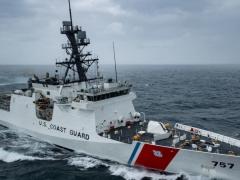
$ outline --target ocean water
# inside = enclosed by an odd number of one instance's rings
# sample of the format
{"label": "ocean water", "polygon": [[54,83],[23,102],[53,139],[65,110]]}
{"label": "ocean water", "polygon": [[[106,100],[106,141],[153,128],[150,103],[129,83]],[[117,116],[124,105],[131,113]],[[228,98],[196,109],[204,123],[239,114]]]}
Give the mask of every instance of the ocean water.
{"label": "ocean water", "polygon": [[[189,65],[185,66],[181,65],[172,66],[132,65],[122,65],[118,67],[118,76],[121,81],[128,81],[133,84],[133,91],[135,91],[138,97],[134,102],[137,111],[141,112],[145,112],[147,119],[174,123],[178,122],[202,128],[220,133],[240,139],[240,65],[207,65],[195,66]],[[184,173],[172,175],[161,174],[157,172],[134,168],[119,164],[115,162],[98,159],[84,155],[60,149],[52,145],[28,136],[25,134],[8,129],[0,126],[0,180],[43,180],[61,180],[98,179],[127,180],[134,179],[138,180],[142,179],[181,180],[179,179],[207,180],[211,178]],[[24,87],[28,77],[36,73],[44,75],[47,71],[54,72],[54,66],[0,66],[0,91],[5,91],[17,88]],[[105,78],[114,76],[113,66],[105,65],[102,70]]]}

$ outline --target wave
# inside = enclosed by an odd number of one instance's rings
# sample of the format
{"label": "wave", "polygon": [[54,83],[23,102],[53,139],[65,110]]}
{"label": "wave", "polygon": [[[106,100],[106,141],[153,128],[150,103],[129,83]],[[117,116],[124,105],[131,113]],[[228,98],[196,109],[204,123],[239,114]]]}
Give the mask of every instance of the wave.
{"label": "wave", "polygon": [[86,156],[81,156],[83,157],[72,157],[68,159],[68,164],[71,165],[78,167],[82,169],[87,169],[95,167],[104,166],[109,166],[108,164],[103,162],[103,161],[90,157]]}
{"label": "wave", "polygon": [[[80,168],[80,170],[86,170],[92,168],[96,168],[102,166],[108,168],[108,173],[113,176],[119,176],[127,180],[141,180],[147,178],[154,180],[161,180],[159,179],[170,180],[187,179],[192,180],[189,177],[182,174],[166,175],[159,173],[159,172],[136,168],[111,162],[106,162],[102,160],[96,159],[92,157],[86,156],[80,156],[82,157],[76,156],[78,157],[70,157],[68,160],[68,164]],[[195,180],[198,178],[192,178]]]}
{"label": "wave", "polygon": [[0,160],[8,163],[18,161],[29,160],[27,161],[40,160],[53,160],[53,158],[42,158],[30,156],[25,155],[15,152],[9,152],[5,150],[2,148],[0,148]]}
{"label": "wave", "polygon": [[16,77],[0,76],[0,86],[14,85],[17,84],[23,84],[27,83],[28,79],[28,77],[24,77],[22,76]]}
{"label": "wave", "polygon": [[22,84],[20,83],[0,83],[0,86],[7,86],[11,85]]}
{"label": "wave", "polygon": [[9,129],[2,129],[4,130],[0,130],[0,139],[1,143],[0,150],[0,160],[7,162],[11,162],[19,160],[50,160],[61,159],[65,155],[63,151],[58,149],[54,146],[45,142],[42,142],[37,139],[34,138],[26,135],[20,132],[16,133],[16,132]]}
{"label": "wave", "polygon": [[165,179],[168,180],[175,180],[180,179],[184,176],[182,174],[168,175],[166,175],[156,172],[143,169],[133,168],[135,167],[130,167],[122,165],[111,165],[109,169],[110,173],[115,176],[120,176],[127,180],[141,180],[145,178],[149,178],[153,180]]}

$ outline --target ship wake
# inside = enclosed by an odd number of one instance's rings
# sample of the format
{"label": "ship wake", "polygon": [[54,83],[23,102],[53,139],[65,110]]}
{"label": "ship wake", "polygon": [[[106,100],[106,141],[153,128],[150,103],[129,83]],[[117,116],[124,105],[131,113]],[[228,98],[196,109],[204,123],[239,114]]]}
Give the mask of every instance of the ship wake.
{"label": "ship wake", "polygon": [[101,160],[92,157],[80,155],[76,155],[73,157],[68,158],[68,164],[79,168],[79,170],[84,171],[89,170],[93,168],[99,168],[103,167],[107,169],[108,173],[112,175],[112,176],[121,177],[126,180],[140,180],[144,179],[159,180],[206,180],[210,179],[205,177],[199,176],[191,176],[186,173],[174,174],[162,174],[156,171],[152,171],[144,169],[138,168],[130,167],[109,161]]}
{"label": "ship wake", "polygon": [[0,161],[6,162],[9,163],[17,161],[21,161],[26,160],[30,161],[39,160],[54,160],[51,158],[43,158],[31,156],[26,155],[15,152],[11,152],[7,151],[2,148],[0,148]]}
{"label": "ship wake", "polygon": [[50,144],[43,142],[38,141],[38,140],[21,133],[17,133],[9,129],[3,128],[1,126],[0,131],[0,161],[6,162],[8,163],[18,161],[22,161],[26,160],[30,161],[39,160],[50,160],[63,159],[67,157],[63,152],[64,150],[57,148],[54,146]]}

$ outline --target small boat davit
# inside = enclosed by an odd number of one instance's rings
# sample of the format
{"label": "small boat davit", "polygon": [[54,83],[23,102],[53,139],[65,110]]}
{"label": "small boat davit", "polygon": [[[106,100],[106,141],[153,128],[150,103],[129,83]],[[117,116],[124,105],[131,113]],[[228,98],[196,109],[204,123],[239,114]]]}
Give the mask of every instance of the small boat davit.
{"label": "small boat davit", "polygon": [[[36,75],[29,79],[27,88],[0,94],[0,124],[7,127],[20,130],[29,135],[48,142],[57,146],[104,159],[112,160],[126,165],[139,167],[162,172],[177,173],[186,172],[192,174],[199,174],[209,176],[215,178],[232,179],[237,180],[240,176],[240,141],[236,139],[198,128],[177,123],[173,125],[167,122],[154,121],[145,119],[145,114],[137,112],[134,107],[133,102],[137,95],[131,91],[132,87],[129,83],[111,79],[105,80],[99,72],[98,59],[85,49],[90,43],[85,31],[79,26],[73,25],[70,2],[69,0],[69,5],[70,21],[62,21],[61,33],[67,36],[67,43],[61,46],[66,52],[68,58],[55,64],[65,68],[65,72],[62,76],[56,71],[52,77],[48,72],[43,78]],[[89,69],[94,66],[97,73],[89,73]]]}

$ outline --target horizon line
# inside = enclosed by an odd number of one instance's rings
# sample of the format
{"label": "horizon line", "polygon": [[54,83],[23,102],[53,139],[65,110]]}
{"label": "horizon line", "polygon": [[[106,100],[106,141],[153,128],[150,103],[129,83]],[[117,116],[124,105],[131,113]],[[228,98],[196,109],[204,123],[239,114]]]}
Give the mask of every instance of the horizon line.
{"label": "horizon line", "polygon": [[[240,63],[218,63],[220,64],[215,63],[207,64],[208,63],[196,64],[187,63],[185,64],[186,63],[178,64],[177,63],[175,64],[147,64],[140,63],[138,64],[116,64],[119,65],[127,65],[131,66],[136,65],[141,65],[145,66],[143,65],[149,66],[153,65],[166,66],[191,66],[195,65],[197,66],[214,65],[240,65]],[[54,64],[0,64],[0,66],[57,66]],[[103,65],[114,65],[114,63],[103,63],[105,64],[100,64]]]}

